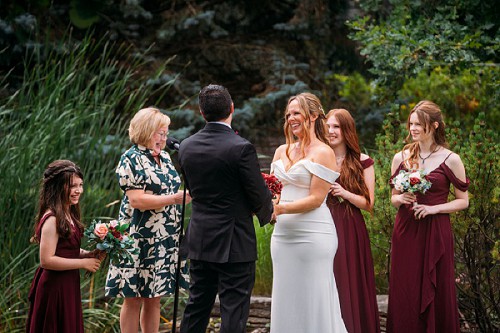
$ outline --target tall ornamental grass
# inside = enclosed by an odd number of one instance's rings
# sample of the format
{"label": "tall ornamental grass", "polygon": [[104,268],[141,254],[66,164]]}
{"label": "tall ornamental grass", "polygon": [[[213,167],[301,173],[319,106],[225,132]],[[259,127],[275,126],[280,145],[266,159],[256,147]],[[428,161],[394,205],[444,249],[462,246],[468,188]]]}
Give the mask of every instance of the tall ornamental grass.
{"label": "tall ornamental grass", "polygon": [[[132,114],[142,107],[154,104],[150,97],[160,98],[171,82],[154,86],[147,82],[158,82],[157,78],[164,70],[165,64],[158,65],[153,77],[146,78],[138,74],[148,64],[144,55],[134,53],[127,47],[87,38],[82,41],[76,41],[68,37],[58,45],[44,46],[26,60],[26,69],[22,84],[17,88],[6,86],[4,80],[0,89],[11,92],[8,97],[0,101],[0,184],[2,191],[0,198],[0,282],[0,332],[15,332],[23,329],[27,313],[27,295],[34,269],[38,264],[38,248],[28,242],[32,233],[42,173],[47,164],[56,159],[71,159],[81,167],[85,177],[84,193],[81,204],[85,224],[94,218],[117,216],[118,208],[117,201],[122,197],[115,179],[114,170],[120,155],[130,144],[126,130]],[[118,311],[115,303],[110,304],[94,301],[104,284],[103,275],[97,275],[91,293],[89,281],[84,281],[82,292],[87,326],[90,331],[97,332],[107,327],[106,332],[116,331]]]}
{"label": "tall ornamental grass", "polygon": [[253,295],[267,296],[271,296],[273,275],[272,268],[272,263],[270,251],[270,244],[272,233],[275,227],[267,223],[264,227],[260,227],[258,222],[254,221],[254,225],[257,239],[257,243],[258,259],[256,263],[256,274],[255,283],[253,291]]}

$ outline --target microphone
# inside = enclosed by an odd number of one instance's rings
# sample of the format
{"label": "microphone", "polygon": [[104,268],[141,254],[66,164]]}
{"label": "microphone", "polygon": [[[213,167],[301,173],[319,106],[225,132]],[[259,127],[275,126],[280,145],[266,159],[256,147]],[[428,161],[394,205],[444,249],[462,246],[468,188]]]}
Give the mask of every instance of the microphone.
{"label": "microphone", "polygon": [[179,140],[172,137],[168,137],[166,143],[167,147],[172,150],[178,151],[180,147],[180,142]]}

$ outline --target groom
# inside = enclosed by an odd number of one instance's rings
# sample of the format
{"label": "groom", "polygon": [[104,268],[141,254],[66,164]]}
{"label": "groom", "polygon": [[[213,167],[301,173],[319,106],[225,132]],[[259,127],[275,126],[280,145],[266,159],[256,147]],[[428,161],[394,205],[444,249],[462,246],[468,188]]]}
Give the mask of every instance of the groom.
{"label": "groom", "polygon": [[192,198],[192,213],[185,240],[187,242],[191,281],[188,300],[180,328],[180,333],[205,333],[216,295],[219,294],[221,313],[221,333],[245,333],[249,313],[250,299],[255,277],[255,262],[257,258],[256,239],[253,221],[253,213],[258,217],[261,227],[270,221],[273,209],[271,194],[262,178],[255,148],[251,143],[237,135],[231,128],[231,123],[234,112],[234,105],[227,89],[219,85],[208,85],[201,90],[199,96],[200,111],[207,123],[205,128],[182,142],[179,151],[179,162]]}

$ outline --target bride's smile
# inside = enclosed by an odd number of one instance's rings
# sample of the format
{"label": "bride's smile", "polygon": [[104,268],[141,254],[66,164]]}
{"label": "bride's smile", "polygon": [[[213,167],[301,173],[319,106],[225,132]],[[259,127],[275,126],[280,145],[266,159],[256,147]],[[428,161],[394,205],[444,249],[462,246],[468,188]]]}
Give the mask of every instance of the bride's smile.
{"label": "bride's smile", "polygon": [[289,105],[287,114],[286,115],[287,122],[291,129],[293,134],[296,136],[301,136],[303,125],[305,118],[300,111],[300,106],[298,101],[297,100],[293,100]]}

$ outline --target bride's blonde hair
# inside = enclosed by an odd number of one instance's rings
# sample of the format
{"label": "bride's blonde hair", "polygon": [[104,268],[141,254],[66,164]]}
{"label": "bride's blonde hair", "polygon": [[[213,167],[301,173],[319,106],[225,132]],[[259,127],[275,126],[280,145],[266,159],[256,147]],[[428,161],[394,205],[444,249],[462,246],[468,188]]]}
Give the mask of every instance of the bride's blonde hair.
{"label": "bride's blonde hair", "polygon": [[328,129],[326,123],[326,119],[324,111],[320,101],[318,97],[311,93],[306,92],[290,97],[287,104],[284,117],[285,121],[283,127],[287,146],[286,155],[291,162],[296,162],[290,158],[290,154],[293,143],[297,142],[296,138],[293,134],[291,127],[288,123],[288,109],[291,102],[295,100],[299,103],[299,111],[304,118],[304,122],[302,128],[303,139],[300,143],[300,154],[297,159],[298,160],[305,157],[305,149],[311,142],[310,130],[312,121],[310,120],[314,116],[318,116],[314,122],[314,130],[318,139],[328,145],[329,145],[328,135],[327,137]]}

